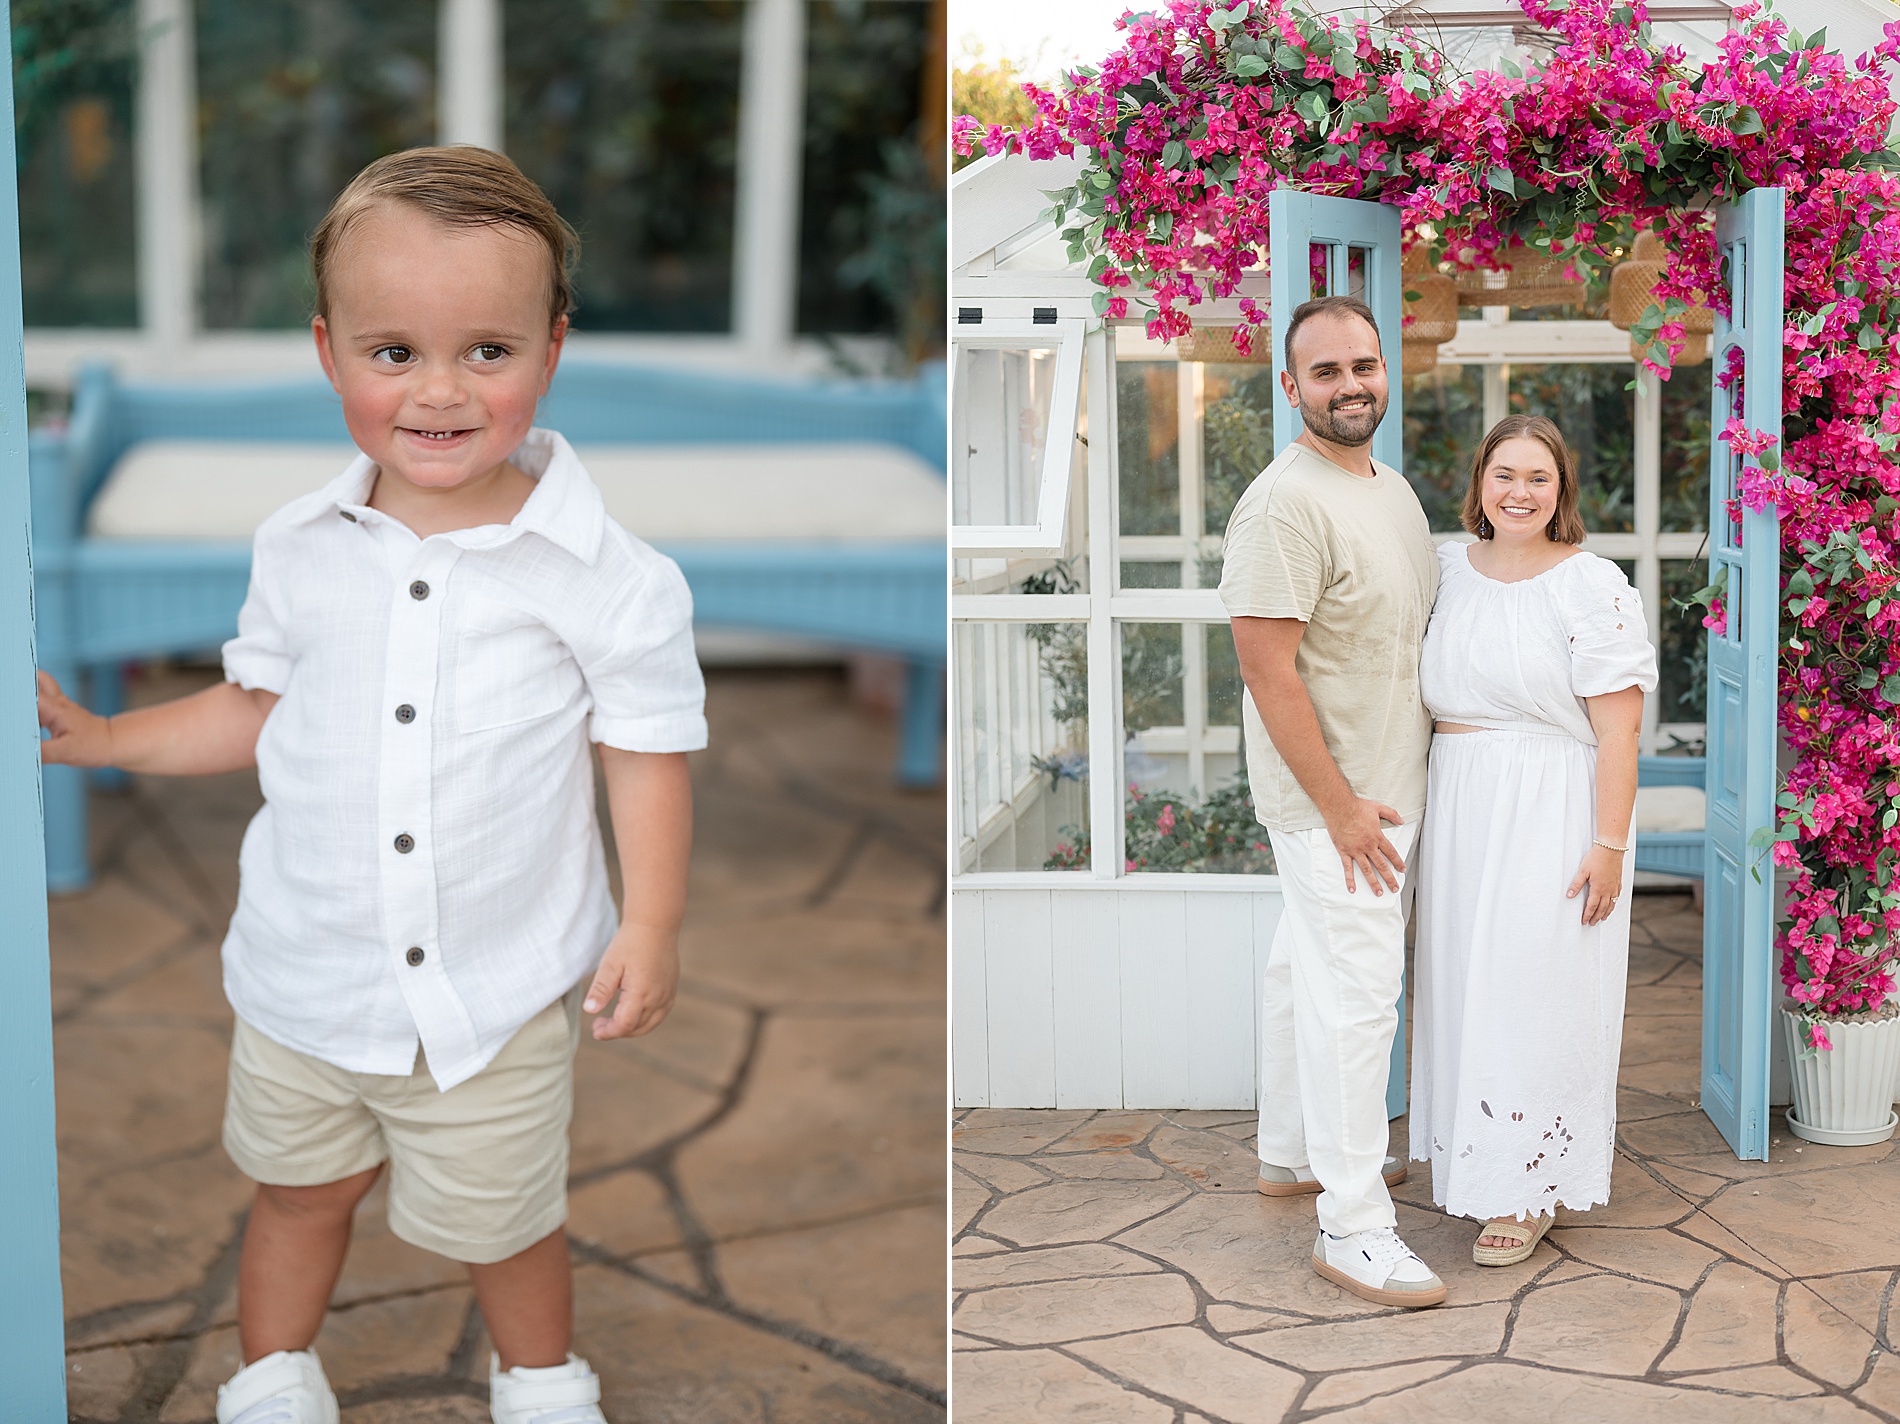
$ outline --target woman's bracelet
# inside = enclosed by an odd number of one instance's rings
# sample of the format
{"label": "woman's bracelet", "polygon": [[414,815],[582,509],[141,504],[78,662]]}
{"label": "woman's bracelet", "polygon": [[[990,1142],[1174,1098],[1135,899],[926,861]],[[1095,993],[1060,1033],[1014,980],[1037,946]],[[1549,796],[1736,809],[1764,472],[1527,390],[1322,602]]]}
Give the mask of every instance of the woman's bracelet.
{"label": "woman's bracelet", "polygon": [[1625,845],[1621,846],[1610,843],[1600,838],[1593,838],[1593,844],[1620,854],[1628,852],[1629,846]]}

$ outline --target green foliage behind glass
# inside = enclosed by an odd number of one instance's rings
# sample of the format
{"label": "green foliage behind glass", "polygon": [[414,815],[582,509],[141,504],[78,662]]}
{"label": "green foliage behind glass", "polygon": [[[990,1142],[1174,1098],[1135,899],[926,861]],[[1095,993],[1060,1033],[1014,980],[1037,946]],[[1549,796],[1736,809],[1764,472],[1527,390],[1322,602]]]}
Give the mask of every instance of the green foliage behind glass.
{"label": "green foliage behind glass", "polygon": [[575,325],[578,330],[718,332],[730,329],[739,82],[744,10],[739,0],[505,0],[506,142],[510,155],[539,184],[583,237]]}
{"label": "green foliage behind glass", "polygon": [[912,0],[814,0],[808,5],[805,135],[800,222],[798,330],[822,333],[900,332],[917,359],[941,344],[945,206],[942,174],[925,159],[916,142],[923,66],[930,49],[930,7]]}
{"label": "green foliage behind glass", "polygon": [[1122,361],[1116,365],[1120,532],[1124,535],[1177,535],[1180,531],[1178,439],[1178,366],[1172,361]]}
{"label": "green foliage behind glass", "polygon": [[1706,562],[1664,559],[1661,564],[1659,623],[1660,654],[1659,658],[1658,719],[1663,722],[1702,722],[1706,720],[1707,631],[1700,623],[1705,610],[1699,605],[1680,607],[1709,578]]}
{"label": "green foliage behind glass", "polygon": [[1206,371],[1206,397],[1203,408],[1203,533],[1223,534],[1237,501],[1254,479],[1273,459],[1273,383],[1270,365],[1209,365]]}
{"label": "green foliage behind glass", "polygon": [[1625,363],[1601,364],[1568,363],[1544,365],[1523,364],[1510,367],[1509,411],[1544,416],[1556,422],[1577,461],[1580,510],[1586,529],[1592,532],[1626,532],[1633,529],[1634,462],[1634,405],[1630,390],[1631,367]]}
{"label": "green foliage behind glass", "polygon": [[1700,531],[1706,528],[1709,487],[1711,392],[1712,362],[1706,361],[1698,365],[1676,368],[1661,386],[1660,528],[1665,531]]}
{"label": "green foliage behind glass", "polygon": [[133,0],[18,0],[11,6],[12,48],[24,316],[27,326],[133,327],[138,323],[132,126],[136,54]]}
{"label": "green foliage behind glass", "polygon": [[306,238],[344,185],[367,163],[387,153],[434,142],[437,7],[433,0],[199,0],[194,9],[204,234],[203,317],[208,328],[295,328],[308,322],[314,295],[308,268]]}
{"label": "green foliage behind glass", "polygon": [[1403,386],[1403,449],[1406,473],[1434,531],[1454,531],[1462,528],[1459,514],[1469,480],[1470,463],[1483,436],[1483,367],[1475,365],[1446,366],[1406,379]]}

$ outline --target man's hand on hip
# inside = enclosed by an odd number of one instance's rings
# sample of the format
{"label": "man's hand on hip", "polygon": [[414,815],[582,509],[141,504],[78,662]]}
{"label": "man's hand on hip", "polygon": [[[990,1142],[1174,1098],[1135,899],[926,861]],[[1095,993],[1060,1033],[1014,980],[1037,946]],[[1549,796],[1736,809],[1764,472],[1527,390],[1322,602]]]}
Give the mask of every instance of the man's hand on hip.
{"label": "man's hand on hip", "polygon": [[1375,896],[1383,895],[1385,887],[1397,894],[1406,863],[1383,832],[1384,823],[1402,824],[1402,816],[1394,808],[1367,799],[1354,797],[1343,806],[1327,815],[1327,829],[1340,856],[1348,892],[1356,893],[1358,875],[1363,875]]}

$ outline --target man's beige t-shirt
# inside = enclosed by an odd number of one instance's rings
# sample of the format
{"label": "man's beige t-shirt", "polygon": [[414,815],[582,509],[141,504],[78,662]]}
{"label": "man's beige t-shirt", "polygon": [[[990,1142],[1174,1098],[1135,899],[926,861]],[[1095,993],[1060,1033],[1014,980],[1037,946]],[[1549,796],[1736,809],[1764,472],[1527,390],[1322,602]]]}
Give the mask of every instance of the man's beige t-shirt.
{"label": "man's beige t-shirt", "polygon": [[[1375,462],[1373,479],[1355,475],[1300,444],[1293,444],[1251,483],[1237,504],[1226,532],[1221,597],[1230,617],[1298,618],[1307,624],[1294,664],[1315,708],[1326,746],[1355,794],[1394,807],[1408,823],[1423,814],[1432,723],[1421,701],[1418,677],[1420,651],[1437,585],[1437,558],[1427,519],[1413,490],[1397,471]],[[1325,819],[1280,758],[1248,693],[1242,700],[1247,766],[1258,819],[1270,829],[1288,831],[1322,827]]]}

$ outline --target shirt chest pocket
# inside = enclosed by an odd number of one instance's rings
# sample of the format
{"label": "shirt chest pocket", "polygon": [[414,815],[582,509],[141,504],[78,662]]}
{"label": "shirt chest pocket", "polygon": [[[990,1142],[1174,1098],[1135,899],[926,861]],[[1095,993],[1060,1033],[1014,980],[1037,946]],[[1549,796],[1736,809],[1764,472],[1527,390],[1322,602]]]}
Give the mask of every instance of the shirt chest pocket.
{"label": "shirt chest pocket", "polygon": [[455,712],[459,731],[476,732],[549,717],[574,701],[582,688],[582,677],[569,649],[548,627],[529,612],[500,601],[472,595],[464,602],[462,625],[455,644]]}

